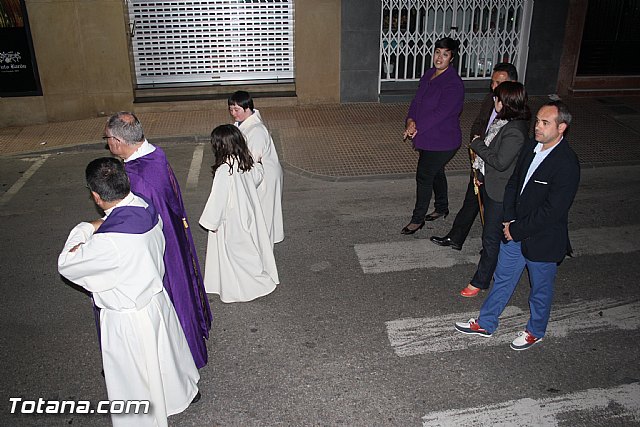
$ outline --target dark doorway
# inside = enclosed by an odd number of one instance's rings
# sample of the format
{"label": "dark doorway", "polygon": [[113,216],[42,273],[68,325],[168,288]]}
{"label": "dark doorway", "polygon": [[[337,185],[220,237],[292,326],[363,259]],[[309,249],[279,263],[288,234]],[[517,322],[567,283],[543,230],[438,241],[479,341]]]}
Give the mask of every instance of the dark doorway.
{"label": "dark doorway", "polygon": [[611,75],[627,76],[632,75],[640,75],[640,55],[637,54],[640,50],[640,0],[589,0],[576,76]]}

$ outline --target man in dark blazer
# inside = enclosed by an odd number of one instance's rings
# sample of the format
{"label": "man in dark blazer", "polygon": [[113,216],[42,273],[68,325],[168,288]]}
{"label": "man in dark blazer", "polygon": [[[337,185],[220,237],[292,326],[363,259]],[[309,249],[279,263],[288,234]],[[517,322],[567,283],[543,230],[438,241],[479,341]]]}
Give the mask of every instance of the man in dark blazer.
{"label": "man in dark blazer", "polygon": [[565,104],[560,101],[554,101],[543,105],[537,113],[535,125],[535,141],[530,141],[522,150],[515,169],[505,189],[504,202],[504,240],[500,248],[498,263],[494,276],[494,285],[481,308],[479,318],[456,323],[455,328],[462,333],[490,337],[498,326],[498,319],[512,295],[525,266],[528,268],[531,287],[529,299],[530,316],[526,329],[510,344],[513,350],[525,350],[540,341],[545,334],[550,314],[557,266],[571,250],[568,233],[568,212],[577,191],[580,177],[580,168],[577,156],[563,137],[571,121],[571,116]]}
{"label": "man in dark blazer", "polygon": [[[460,251],[479,212],[479,203],[474,188],[473,171],[470,177],[462,208],[457,213],[450,231],[444,237],[431,236],[430,240],[434,243],[443,246],[448,246]],[[477,116],[471,127],[470,138],[470,142],[477,138],[484,138],[486,131],[496,115],[494,107],[493,92],[498,85],[505,81],[517,82],[518,76],[515,66],[509,63],[499,63],[494,67],[491,79],[491,91],[487,93],[482,103]]]}

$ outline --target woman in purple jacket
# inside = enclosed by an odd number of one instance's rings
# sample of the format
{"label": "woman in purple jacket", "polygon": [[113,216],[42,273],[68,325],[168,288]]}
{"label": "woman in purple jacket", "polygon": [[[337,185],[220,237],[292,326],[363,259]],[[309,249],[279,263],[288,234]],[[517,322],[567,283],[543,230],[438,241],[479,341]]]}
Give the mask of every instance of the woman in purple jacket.
{"label": "woman in purple jacket", "polygon": [[[410,106],[406,121],[404,137],[412,139],[414,148],[419,152],[419,157],[416,174],[417,191],[415,207],[410,223],[401,230],[401,234],[413,234],[424,226],[425,221],[432,221],[442,216],[446,217],[449,213],[446,177],[444,167],[453,157],[461,144],[461,131],[459,117],[462,111],[464,98],[464,87],[461,79],[452,64],[453,59],[457,53],[459,42],[447,37],[435,42],[434,67],[425,72],[420,81],[418,90]],[[435,194],[434,211],[427,216],[432,190]]]}

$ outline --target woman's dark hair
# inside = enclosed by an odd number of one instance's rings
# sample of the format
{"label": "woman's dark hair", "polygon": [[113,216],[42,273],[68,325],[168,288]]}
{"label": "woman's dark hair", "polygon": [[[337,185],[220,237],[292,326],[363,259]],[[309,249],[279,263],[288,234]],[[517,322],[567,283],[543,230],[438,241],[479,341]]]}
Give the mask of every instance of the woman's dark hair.
{"label": "woman's dark hair", "polygon": [[229,165],[231,174],[236,167],[244,172],[249,171],[253,166],[254,162],[244,137],[240,130],[235,125],[226,124],[216,127],[211,134],[211,144],[213,153],[215,158],[212,167],[212,171],[215,175],[216,170],[223,164]]}
{"label": "woman's dark hair", "polygon": [[458,53],[460,42],[448,37],[440,39],[435,42],[434,49],[445,49],[450,51],[452,55],[452,59],[456,57]]}
{"label": "woman's dark hair", "polygon": [[254,110],[254,105],[253,100],[251,96],[248,92],[244,91],[235,91],[228,99],[228,106],[237,105],[241,107],[245,110],[248,108],[252,111]]}
{"label": "woman's dark hair", "polygon": [[506,81],[498,85],[494,90],[494,94],[502,104],[502,110],[497,114],[496,118],[507,120],[530,120],[531,114],[528,104],[528,97],[525,89],[522,83],[516,82]]}
{"label": "woman's dark hair", "polygon": [[111,157],[103,157],[91,161],[87,166],[85,172],[86,181],[88,188],[98,194],[103,201],[110,202],[122,199],[128,195],[130,191],[130,182],[123,165],[119,160]]}

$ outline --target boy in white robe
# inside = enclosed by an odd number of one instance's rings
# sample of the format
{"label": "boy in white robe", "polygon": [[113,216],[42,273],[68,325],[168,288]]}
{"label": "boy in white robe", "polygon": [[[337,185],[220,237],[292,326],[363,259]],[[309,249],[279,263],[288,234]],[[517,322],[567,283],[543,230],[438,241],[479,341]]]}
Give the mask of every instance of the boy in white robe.
{"label": "boy in white robe", "polygon": [[282,195],[283,173],[275,146],[268,130],[262,120],[259,110],[255,109],[253,101],[249,93],[245,91],[237,91],[228,99],[229,111],[235,121],[235,125],[241,130],[246,139],[248,147],[255,162],[262,164],[264,171],[264,177],[258,188],[258,194],[272,243],[278,243],[284,240],[283,218],[282,211]]}
{"label": "boy in white robe", "polygon": [[72,230],[58,259],[58,266],[60,274],[91,292],[95,303],[100,309],[101,346],[105,379],[109,400],[146,400],[150,402],[149,414],[113,414],[112,421],[114,426],[168,426],[167,416],[182,412],[199,394],[197,386],[199,375],[173,306],[163,286],[164,265],[163,260],[165,242],[162,231],[162,222],[153,205],[130,192],[129,180],[122,164],[117,159],[105,157],[92,161],[86,168],[87,183],[94,201],[105,212],[105,217],[91,222],[82,222]]}
{"label": "boy in white robe", "polygon": [[215,159],[212,189],[199,222],[205,228],[209,231],[205,267],[204,281],[206,292],[218,294],[222,302],[245,302],[271,293],[279,282],[277,270],[271,242],[256,187],[262,178],[262,169],[259,163],[254,163],[241,132],[234,125],[222,125],[213,130],[211,141]]}

